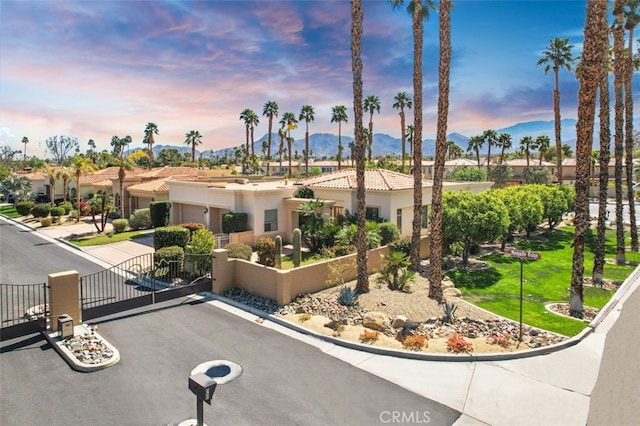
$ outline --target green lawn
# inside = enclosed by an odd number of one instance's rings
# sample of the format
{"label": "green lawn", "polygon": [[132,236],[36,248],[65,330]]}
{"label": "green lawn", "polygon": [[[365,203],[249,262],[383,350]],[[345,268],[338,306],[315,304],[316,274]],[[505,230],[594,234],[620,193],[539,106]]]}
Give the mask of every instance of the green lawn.
{"label": "green lawn", "polygon": [[[302,257],[300,266],[303,266],[324,261],[328,260],[317,253],[311,253],[302,251],[301,256]],[[294,268],[293,261],[293,255],[282,255],[282,265],[281,269],[285,270]]]}
{"label": "green lawn", "polygon": [[[584,322],[556,315],[546,310],[545,305],[554,302],[568,302],[573,250],[571,246],[573,239],[573,228],[563,228],[543,234],[550,241],[542,243],[525,243],[521,248],[532,251],[540,252],[542,256],[539,261],[524,261],[523,308],[523,321],[527,324],[570,336],[577,334],[586,326]],[[447,274],[462,292],[465,299],[479,306],[495,313],[515,320],[519,320],[520,261],[501,254],[492,254],[481,258],[489,264],[490,268],[482,271],[462,270],[451,271]],[[614,291],[584,287],[584,305],[600,308],[604,306],[613,295]],[[635,266],[605,264],[605,278],[621,282],[634,270]],[[593,230],[589,230],[589,234],[585,245],[585,275],[589,276],[593,266],[592,250],[594,242]],[[612,259],[615,255],[615,232],[607,232],[606,257]],[[627,260],[637,262],[640,258],[640,253],[627,253]]]}
{"label": "green lawn", "polygon": [[18,217],[20,216],[17,212],[13,206],[2,206],[4,207],[0,207],[0,215],[3,215],[7,217],[12,218]]}
{"label": "green lawn", "polygon": [[116,234],[99,236],[96,237],[78,240],[70,240],[69,242],[77,246],[81,247],[99,245],[103,245],[117,242],[126,241],[134,239],[139,238],[145,235],[142,231],[136,230],[138,231],[132,231],[124,232]]}

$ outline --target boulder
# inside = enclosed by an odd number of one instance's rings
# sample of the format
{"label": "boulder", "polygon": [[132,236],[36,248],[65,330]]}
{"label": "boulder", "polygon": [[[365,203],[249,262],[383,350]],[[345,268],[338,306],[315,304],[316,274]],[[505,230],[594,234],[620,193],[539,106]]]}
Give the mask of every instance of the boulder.
{"label": "boulder", "polygon": [[381,312],[372,311],[368,312],[364,315],[362,326],[368,328],[375,330],[383,329],[386,317],[385,314]]}
{"label": "boulder", "polygon": [[443,291],[443,296],[446,297],[461,297],[462,295],[461,291],[459,289],[455,288],[448,288],[444,290]]}
{"label": "boulder", "polygon": [[408,319],[406,316],[402,315],[397,315],[394,319],[392,323],[392,327],[395,328],[400,328],[404,327]]}
{"label": "boulder", "polygon": [[455,287],[454,283],[450,280],[443,280],[441,284],[441,288],[444,290],[451,288],[455,288]]}

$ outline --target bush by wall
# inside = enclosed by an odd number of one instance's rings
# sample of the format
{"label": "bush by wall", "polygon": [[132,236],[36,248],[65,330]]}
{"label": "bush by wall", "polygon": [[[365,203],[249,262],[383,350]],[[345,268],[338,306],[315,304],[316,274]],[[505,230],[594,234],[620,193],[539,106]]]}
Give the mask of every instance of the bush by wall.
{"label": "bush by wall", "polygon": [[197,230],[202,229],[206,229],[205,225],[202,223],[188,222],[190,223],[184,223],[177,225],[188,229],[192,237]]}
{"label": "bush by wall", "polygon": [[48,216],[50,212],[51,208],[50,204],[42,203],[44,204],[36,204],[31,210],[31,214],[36,218],[44,218]]}
{"label": "bush by wall", "polygon": [[252,253],[252,248],[246,244],[240,243],[230,243],[225,246],[226,251],[227,250],[229,258],[236,258],[245,260],[250,261]]}
{"label": "bush by wall", "polygon": [[164,247],[174,246],[178,246],[184,249],[189,242],[190,237],[190,233],[188,229],[178,226],[169,226],[165,227],[156,228],[154,232],[154,247],[156,251]]}
{"label": "bush by wall", "polygon": [[121,233],[125,231],[128,225],[128,221],[125,219],[114,219],[112,222],[113,229],[115,234]]}
{"label": "bush by wall", "polygon": [[69,214],[69,212],[73,209],[73,205],[71,202],[67,201],[60,203],[57,206],[63,208],[65,213],[63,214]]}
{"label": "bush by wall", "polygon": [[389,222],[384,222],[377,224],[377,230],[381,238],[381,245],[383,246],[400,239],[400,233],[396,224]]}
{"label": "bush by wall", "polygon": [[151,223],[153,228],[165,227],[169,224],[170,212],[170,207],[171,205],[169,201],[159,201],[155,202],[151,202],[149,207],[150,213]]}
{"label": "bush by wall", "polygon": [[215,246],[215,238],[212,232],[203,228],[195,230],[191,236],[191,240],[185,251],[187,261],[193,262],[200,273],[204,273],[206,271],[211,271],[211,254]]}
{"label": "bush by wall", "polygon": [[65,211],[64,207],[54,207],[50,209],[50,215],[53,217],[59,217],[65,215]]}
{"label": "bush by wall", "polygon": [[132,230],[146,229],[150,229],[152,226],[150,215],[150,211],[148,207],[143,209],[136,209],[133,213],[129,219],[129,224]]}
{"label": "bush by wall", "polygon": [[222,229],[223,233],[243,232],[248,230],[248,213],[227,213],[222,216]]}
{"label": "bush by wall", "polygon": [[36,205],[33,201],[21,201],[16,204],[16,210],[21,216],[25,216],[29,214],[30,214],[30,210]]}
{"label": "bush by wall", "polygon": [[404,253],[405,255],[410,256],[411,240],[411,238],[404,238],[395,241],[390,244],[393,251],[398,251]]}
{"label": "bush by wall", "polygon": [[168,246],[156,250],[154,254],[154,265],[156,272],[156,278],[161,279],[166,279],[176,277],[183,271],[184,259],[184,251],[182,247],[176,246]]}
{"label": "bush by wall", "polygon": [[258,263],[267,266],[273,267],[275,264],[275,256],[276,252],[275,247],[275,242],[273,239],[266,237],[262,237],[256,241],[256,249],[258,257]]}

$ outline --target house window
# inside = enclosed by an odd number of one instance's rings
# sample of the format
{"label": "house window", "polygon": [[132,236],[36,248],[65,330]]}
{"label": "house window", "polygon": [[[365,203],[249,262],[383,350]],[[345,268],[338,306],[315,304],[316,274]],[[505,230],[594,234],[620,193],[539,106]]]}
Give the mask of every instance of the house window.
{"label": "house window", "polygon": [[422,222],[421,227],[424,229],[428,227],[428,206],[422,206]]}
{"label": "house window", "polygon": [[264,223],[264,232],[278,231],[278,217],[277,213],[278,213],[277,209],[273,209],[269,210],[265,210]]}
{"label": "house window", "polygon": [[366,207],[366,219],[369,220],[377,221],[379,217],[379,209],[376,207]]}
{"label": "house window", "polygon": [[331,216],[334,220],[334,223],[340,223],[341,219],[341,218],[344,214],[344,208],[340,206],[332,206],[331,209]]}
{"label": "house window", "polygon": [[400,231],[402,230],[402,209],[397,209],[396,218],[397,226]]}

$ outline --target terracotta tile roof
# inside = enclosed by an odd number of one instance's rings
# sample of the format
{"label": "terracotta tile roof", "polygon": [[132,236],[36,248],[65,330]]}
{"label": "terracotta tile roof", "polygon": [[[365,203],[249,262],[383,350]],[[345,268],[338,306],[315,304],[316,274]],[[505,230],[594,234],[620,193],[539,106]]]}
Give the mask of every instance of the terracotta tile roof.
{"label": "terracotta tile roof", "polygon": [[143,178],[166,178],[178,176],[198,176],[198,169],[191,167],[170,167],[166,167],[156,168],[138,174],[136,175]]}
{"label": "terracotta tile roof", "polygon": [[170,178],[163,178],[151,180],[147,181],[127,187],[127,191],[138,191],[160,193],[169,193],[169,186],[167,183],[168,180],[195,180],[198,178],[195,176],[174,176]]}
{"label": "terracotta tile roof", "polygon": [[[395,172],[384,169],[365,169],[365,190],[388,191],[412,189],[414,180],[412,175]],[[294,184],[299,185],[304,185],[313,188],[354,189],[357,187],[356,182],[356,170],[352,169],[346,169],[299,180]],[[423,187],[430,183],[423,181]]]}

